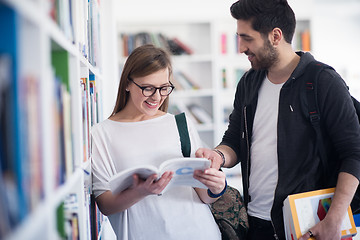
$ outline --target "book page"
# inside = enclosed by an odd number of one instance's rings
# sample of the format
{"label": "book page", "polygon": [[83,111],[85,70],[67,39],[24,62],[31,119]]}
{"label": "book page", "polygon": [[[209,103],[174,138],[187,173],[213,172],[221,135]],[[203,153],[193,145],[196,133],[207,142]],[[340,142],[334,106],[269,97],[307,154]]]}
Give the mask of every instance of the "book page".
{"label": "book page", "polygon": [[132,168],[128,169],[117,174],[112,177],[109,182],[110,188],[111,190],[114,194],[119,193],[124,190],[131,186],[133,182],[133,174],[138,174],[140,178],[145,179],[149,177],[150,175],[158,173],[157,172],[156,167],[148,165],[150,166],[145,166]]}
{"label": "book page", "polygon": [[173,171],[174,173],[173,177],[169,184],[166,188],[170,185],[186,185],[194,187],[203,188],[208,188],[203,184],[194,178],[193,177],[194,170],[204,170],[210,167],[211,163],[208,159],[202,158],[180,158],[178,159],[172,159],[164,162],[160,167],[161,174],[166,171]]}

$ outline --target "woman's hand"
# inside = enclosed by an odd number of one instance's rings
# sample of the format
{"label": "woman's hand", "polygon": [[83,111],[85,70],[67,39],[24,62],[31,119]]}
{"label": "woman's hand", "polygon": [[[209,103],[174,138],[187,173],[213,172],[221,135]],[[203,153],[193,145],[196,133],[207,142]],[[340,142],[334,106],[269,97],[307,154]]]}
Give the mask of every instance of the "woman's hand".
{"label": "woman's hand", "polygon": [[[216,169],[217,168],[210,168],[203,171],[201,170],[195,170],[194,173],[194,178],[198,180],[208,187],[208,188],[213,194],[217,194],[221,193],[224,189],[226,185],[225,180],[226,178],[225,173]],[[202,201],[206,203],[211,203],[217,200],[217,198],[213,198],[209,197],[207,193],[207,189],[203,189],[197,188],[195,189],[199,196]]]}
{"label": "woman's hand", "polygon": [[172,178],[174,173],[170,171],[166,171],[158,180],[157,178],[157,174],[150,175],[146,180],[141,179],[137,174],[133,174],[133,184],[131,188],[138,191],[141,195],[145,196],[155,194],[160,194],[168,184]]}

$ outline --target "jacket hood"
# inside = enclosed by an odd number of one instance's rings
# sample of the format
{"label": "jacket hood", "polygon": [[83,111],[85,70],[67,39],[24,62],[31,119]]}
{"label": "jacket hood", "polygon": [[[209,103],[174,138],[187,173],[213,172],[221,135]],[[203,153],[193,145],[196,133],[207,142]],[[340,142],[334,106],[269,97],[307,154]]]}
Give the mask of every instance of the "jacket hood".
{"label": "jacket hood", "polygon": [[311,53],[307,52],[296,52],[296,54],[300,56],[300,60],[297,66],[293,72],[292,75],[293,78],[297,78],[303,74],[306,68],[306,67],[310,62],[315,61],[315,59]]}

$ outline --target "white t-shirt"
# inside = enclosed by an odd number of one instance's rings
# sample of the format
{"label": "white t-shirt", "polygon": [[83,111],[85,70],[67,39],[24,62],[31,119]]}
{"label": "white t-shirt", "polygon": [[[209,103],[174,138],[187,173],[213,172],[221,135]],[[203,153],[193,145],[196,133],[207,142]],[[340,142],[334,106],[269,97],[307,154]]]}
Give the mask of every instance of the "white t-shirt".
{"label": "white t-shirt", "polygon": [[274,84],[266,77],[259,91],[258,100],[254,121],[251,149],[251,159],[249,193],[251,200],[248,205],[248,214],[265,220],[271,220],[270,213],[274,198],[274,194],[278,179],[278,166],[277,143],[277,131],[278,115],[279,95],[283,84]]}
{"label": "white t-shirt", "polygon": [[[110,189],[108,183],[111,176],[125,169],[144,164],[152,164],[158,167],[163,161],[171,158],[182,157],[181,144],[174,116],[168,113],[160,117],[153,119],[137,122],[118,122],[107,119],[92,128],[92,159],[93,191],[96,197]],[[146,197],[126,210],[109,216],[109,219],[118,239],[128,240],[155,239],[159,240],[178,239],[202,239],[206,240],[215,239],[221,239],[221,234],[208,206],[201,201],[193,188],[184,186],[178,186],[170,189],[161,196],[151,195]],[[187,119],[191,145],[191,156],[194,156],[195,151],[202,146],[200,138],[191,122]]]}

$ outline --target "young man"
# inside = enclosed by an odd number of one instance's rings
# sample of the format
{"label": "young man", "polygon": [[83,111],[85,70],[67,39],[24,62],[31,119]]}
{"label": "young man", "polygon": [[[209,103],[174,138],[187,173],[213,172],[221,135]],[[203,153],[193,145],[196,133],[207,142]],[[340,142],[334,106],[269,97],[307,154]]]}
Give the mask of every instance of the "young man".
{"label": "young man", "polygon": [[242,78],[238,85],[233,108],[228,128],[220,145],[216,147],[216,151],[202,148],[197,150],[197,156],[210,158],[215,166],[232,167],[240,162],[242,169],[244,196],[248,211],[250,224],[248,239],[285,239],[282,211],[283,201],[290,194],[337,186],[330,210],[325,218],[306,233],[301,239],[307,239],[313,236],[317,239],[336,240],[340,239],[340,228],[342,220],[357,188],[360,176],[360,128],[354,107],[345,83],[335,71],[328,69],[321,73],[318,80],[318,102],[323,130],[328,164],[331,174],[326,177],[327,185],[323,184],[325,178],[320,158],[317,153],[315,134],[307,115],[307,108],[301,100],[301,93],[305,88],[304,74],[307,70],[307,65],[315,59],[310,53],[294,52],[291,45],[296,23],[295,16],[286,0],[240,0],[231,5],[231,14],[237,21],[237,33],[240,38],[240,50],[247,55],[252,67]]}

